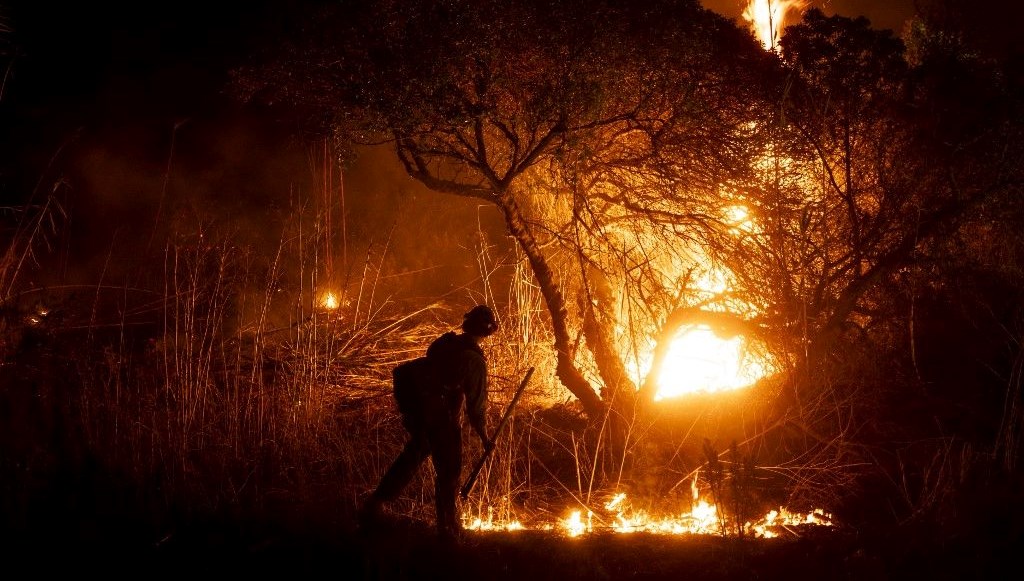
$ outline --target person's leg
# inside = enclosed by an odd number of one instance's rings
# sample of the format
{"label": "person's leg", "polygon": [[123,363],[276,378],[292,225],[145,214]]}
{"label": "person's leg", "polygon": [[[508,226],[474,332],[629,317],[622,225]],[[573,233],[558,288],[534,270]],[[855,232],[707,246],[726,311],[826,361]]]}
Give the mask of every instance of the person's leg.
{"label": "person's leg", "polygon": [[396,499],[409,483],[430,451],[430,444],[425,430],[420,422],[415,418],[405,418],[404,422],[409,433],[409,439],[401,452],[392,463],[373,492],[366,500],[360,508],[359,517],[361,524],[366,525],[378,516],[384,503]]}
{"label": "person's leg", "polygon": [[450,539],[456,538],[461,532],[460,518],[456,511],[456,500],[462,464],[461,435],[458,424],[453,422],[447,422],[431,429],[431,456],[436,475],[435,484],[435,496],[437,527],[439,533],[443,538]]}
{"label": "person's leg", "polygon": [[425,438],[414,436],[407,442],[402,451],[394,461],[382,478],[372,496],[384,502],[395,500],[408,484],[416,473],[422,463],[429,454],[429,446]]}

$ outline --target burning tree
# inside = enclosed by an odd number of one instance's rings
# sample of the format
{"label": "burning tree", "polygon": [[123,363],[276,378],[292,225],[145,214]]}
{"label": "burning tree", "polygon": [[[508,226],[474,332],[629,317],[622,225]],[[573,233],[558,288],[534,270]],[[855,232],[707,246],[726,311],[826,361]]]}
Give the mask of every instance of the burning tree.
{"label": "burning tree", "polygon": [[[609,401],[630,408],[645,369],[631,354],[645,349],[689,289],[704,259],[696,243],[728,227],[720,214],[722,184],[734,182],[751,169],[759,133],[760,74],[771,65],[752,37],[692,2],[645,3],[642,7],[594,3],[530,2],[512,8],[501,3],[413,3],[382,3],[335,18],[326,13],[304,37],[312,43],[293,46],[274,65],[242,83],[255,92],[298,102],[325,124],[367,141],[391,141],[408,174],[435,191],[483,200],[497,207],[532,270],[550,316],[559,379],[593,418],[603,417]],[[588,374],[587,360],[593,361],[596,375]]]}

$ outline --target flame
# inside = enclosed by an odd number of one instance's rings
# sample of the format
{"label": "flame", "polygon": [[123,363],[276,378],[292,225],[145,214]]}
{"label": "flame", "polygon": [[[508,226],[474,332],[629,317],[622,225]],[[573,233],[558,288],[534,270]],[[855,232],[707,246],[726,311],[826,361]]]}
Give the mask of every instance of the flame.
{"label": "flame", "polygon": [[[696,393],[715,393],[748,387],[777,370],[765,356],[752,351],[750,341],[741,335],[720,338],[708,325],[696,324],[683,327],[671,341],[654,382],[657,387],[654,397],[655,401]],[[732,281],[728,272],[720,268],[706,267],[695,273],[689,284],[696,298],[702,300],[709,312],[729,312],[747,317],[757,314],[756,307],[730,295]],[[653,364],[653,342],[637,356],[627,352],[622,356],[631,363],[635,381],[641,383]],[[725,210],[726,222],[736,228],[754,233],[758,232],[758,226],[744,206],[734,206]]]}
{"label": "flame", "polygon": [[750,386],[766,375],[770,370],[766,362],[750,355],[747,351],[746,340],[739,336],[727,339],[720,338],[706,325],[698,325],[683,332],[673,340],[658,377],[658,389],[654,400],[660,400],[686,394],[706,392],[711,393],[737,389]]}
{"label": "flame", "polygon": [[332,291],[324,291],[320,296],[317,302],[320,307],[329,310],[336,310],[340,305],[340,301],[338,296]]}
{"label": "flame", "polygon": [[750,0],[742,15],[751,25],[758,39],[767,50],[775,50],[782,33],[788,12],[792,10],[800,10],[806,6],[806,0]]}
{"label": "flame", "polygon": [[593,513],[588,510],[586,523],[581,516],[581,511],[576,510],[571,512],[569,517],[562,522],[562,526],[570,537],[574,537],[579,536],[586,532],[593,532],[593,525],[592,521]]}
{"label": "flame", "polygon": [[513,531],[522,530],[525,528],[520,521],[514,519],[510,520],[496,519],[493,505],[488,507],[486,520],[480,516],[474,517],[465,513],[462,518],[463,522],[463,526],[466,530],[477,531]]}
{"label": "flame", "polygon": [[[723,524],[717,506],[698,496],[694,477],[694,501],[688,511],[660,516],[653,516],[642,510],[630,511],[625,499],[625,493],[617,493],[606,507],[612,505],[618,508],[614,520],[608,528],[618,533],[629,533],[642,532],[660,534],[704,534],[719,535],[723,533]],[[819,508],[804,514],[781,509],[771,511],[757,521],[745,523],[745,529],[758,538],[773,538],[779,536],[781,528],[809,525],[827,527],[834,527],[831,515]],[[565,533],[572,537],[579,536],[585,532],[592,532],[594,528],[589,521],[584,527],[580,518],[580,511],[573,511],[569,519],[563,521]]]}
{"label": "flame", "polygon": [[[693,393],[712,393],[748,387],[775,370],[765,358],[751,353],[747,339],[742,336],[720,337],[707,325],[693,325],[684,328],[672,341],[657,376],[655,401]],[[705,258],[705,263],[690,282],[691,287],[705,303],[710,311],[728,311],[745,316],[756,315],[756,307],[729,295],[733,285],[732,277],[725,269],[708,264]],[[722,219],[735,236],[757,235],[761,233],[760,227],[749,208],[741,204],[731,204],[722,208]]]}
{"label": "flame", "polygon": [[[669,535],[721,535],[731,531],[726,531],[717,506],[699,497],[694,476],[694,497],[689,510],[656,516],[645,511],[630,509],[625,493],[617,493],[604,505],[606,510],[615,512],[614,516],[595,524],[594,511],[571,510],[566,518],[560,519],[555,524],[543,523],[527,526],[517,519],[495,520],[493,510],[489,508],[487,518],[463,516],[464,528],[470,531],[485,532],[517,531],[526,529],[557,531],[574,538],[602,530],[625,534],[638,532]],[[831,515],[822,509],[815,509],[806,513],[793,512],[781,507],[771,511],[755,521],[747,521],[743,528],[756,538],[775,538],[786,532],[796,535],[795,527],[817,526],[830,528],[835,526]]]}
{"label": "flame", "polygon": [[833,526],[832,516],[821,509],[816,509],[804,514],[791,512],[781,507],[778,511],[772,510],[758,523],[748,523],[748,527],[759,537],[766,538],[774,538],[780,535],[772,529],[800,526],[804,525]]}

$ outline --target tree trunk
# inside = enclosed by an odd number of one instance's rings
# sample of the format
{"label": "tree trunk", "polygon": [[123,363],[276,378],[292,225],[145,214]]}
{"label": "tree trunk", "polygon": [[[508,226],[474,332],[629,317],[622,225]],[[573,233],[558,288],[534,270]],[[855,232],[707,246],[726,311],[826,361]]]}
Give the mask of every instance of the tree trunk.
{"label": "tree trunk", "polygon": [[602,400],[609,404],[613,402],[626,403],[635,396],[636,386],[627,373],[622,356],[615,343],[613,326],[614,316],[608,315],[614,300],[606,276],[598,269],[593,267],[589,269],[585,283],[588,292],[581,294],[581,312],[583,319],[583,330],[587,345],[593,354],[600,375],[604,383],[604,389],[601,394]]}
{"label": "tree trunk", "polygon": [[573,361],[573,355],[567,321],[567,313],[564,297],[545,256],[529,228],[513,195],[507,190],[496,192],[497,204],[505,219],[509,232],[516,240],[526,255],[542,293],[551,318],[557,360],[556,373],[560,381],[572,394],[578,398],[588,416],[593,420],[601,419],[606,408],[596,391],[576,367]]}

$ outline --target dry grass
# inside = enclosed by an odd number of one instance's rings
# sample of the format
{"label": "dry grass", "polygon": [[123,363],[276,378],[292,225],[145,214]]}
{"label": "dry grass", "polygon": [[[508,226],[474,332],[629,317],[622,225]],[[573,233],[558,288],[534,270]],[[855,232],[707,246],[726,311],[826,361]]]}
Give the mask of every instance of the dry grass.
{"label": "dry grass", "polygon": [[[71,455],[74,467],[59,466],[65,457],[36,458],[43,470],[84,470],[70,486],[116,487],[126,494],[120,507],[95,507],[144,517],[153,539],[172,534],[181,523],[238,520],[313,521],[325,526],[349,527],[352,509],[374,485],[405,439],[391,400],[390,371],[395,363],[419,355],[464,306],[437,304],[417,309],[366,300],[345,300],[334,311],[317,307],[317,274],[284,265],[280,257],[297,252],[285,245],[267,265],[210,229],[169,240],[164,249],[157,291],[98,287],[88,301],[57,292],[50,297],[56,316],[33,323],[21,318],[18,328],[38,341],[16,345],[7,359],[16,370],[5,387],[6,393],[33,388],[54,433],[77,434],[56,445],[57,455]],[[485,343],[491,366],[491,426],[495,426],[527,366],[538,368],[524,400],[498,442],[498,450],[482,474],[465,510],[497,520],[557,521],[568,507],[594,507],[625,484],[620,464],[608,463],[605,425],[587,421],[554,383],[553,362],[538,293],[520,270],[507,294],[515,299],[499,313],[502,330]],[[432,476],[429,464],[394,510],[424,522],[432,519]],[[48,502],[31,483],[24,483],[22,526],[30,527],[35,504]],[[380,276],[371,270],[340,292],[351,299]],[[480,452],[474,440],[468,438],[467,464]],[[483,289],[492,283],[482,268]],[[288,286],[295,281],[312,280],[312,284]],[[14,411],[28,402],[12,401]],[[483,291],[477,300],[494,300]],[[45,367],[45,376],[31,375]]]}

